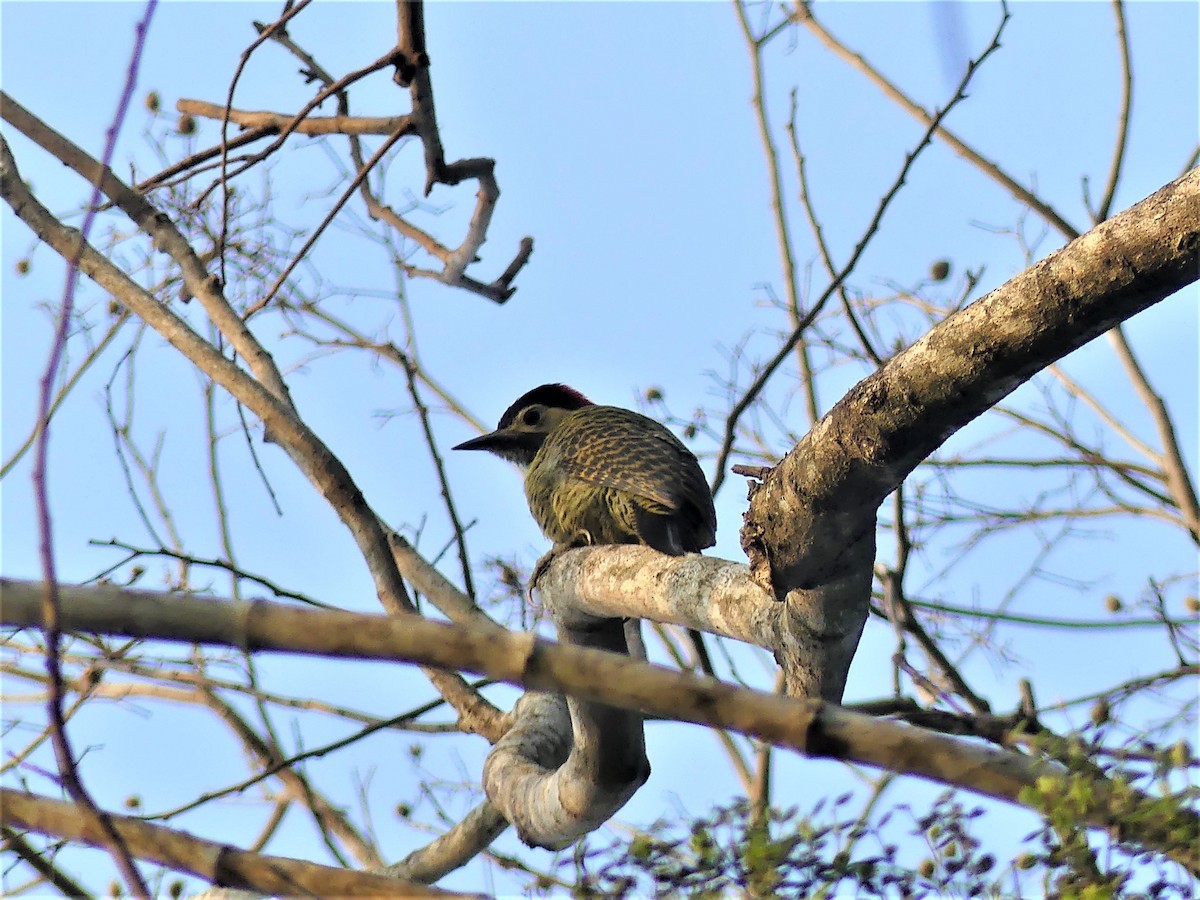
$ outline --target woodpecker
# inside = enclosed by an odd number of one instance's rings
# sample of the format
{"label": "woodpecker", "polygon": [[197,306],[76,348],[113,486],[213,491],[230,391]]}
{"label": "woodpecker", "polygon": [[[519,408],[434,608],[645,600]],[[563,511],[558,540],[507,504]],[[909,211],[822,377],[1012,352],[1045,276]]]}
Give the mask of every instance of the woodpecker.
{"label": "woodpecker", "polygon": [[[558,551],[571,547],[607,544],[642,544],[675,557],[704,549],[715,544],[716,518],[712,496],[696,457],[667,428],[642,414],[621,408],[594,404],[579,392],[563,384],[545,384],[525,393],[504,412],[495,431],[455,446],[456,450],[489,450],[524,469],[526,496],[532,516]],[[712,673],[698,633],[692,632],[703,666]]]}

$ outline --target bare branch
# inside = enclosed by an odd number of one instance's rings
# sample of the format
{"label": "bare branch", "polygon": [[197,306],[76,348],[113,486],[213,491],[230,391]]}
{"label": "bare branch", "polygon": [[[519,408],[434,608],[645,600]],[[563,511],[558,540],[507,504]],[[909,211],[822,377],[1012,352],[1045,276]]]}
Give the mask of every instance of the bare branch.
{"label": "bare branch", "polygon": [[[364,557],[375,578],[381,601],[392,612],[409,612],[412,608],[395,567],[377,518],[367,508],[358,489],[345,468],[279,397],[251,378],[194,331],[185,321],[151,295],[88,244],[81,244],[76,233],[59,223],[55,217],[35,199],[21,180],[6,142],[0,142],[3,197],[28,226],[61,255],[68,256],[82,245],[81,270],[162,335],[173,346],[254,413],[342,517],[363,550]],[[233,314],[239,328],[243,328],[240,318]]]}
{"label": "bare branch", "polygon": [[209,274],[203,262],[173,222],[115,176],[108,166],[100,164],[77,146],[36,118],[7,95],[0,93],[3,118],[40,146],[100,188],[154,242],[154,246],[171,257],[179,265],[188,292],[200,300],[210,318],[239,355],[245,359],[258,379],[289,411],[294,412],[287,388],[273,360],[247,328],[224,296],[218,280]]}
{"label": "bare branch", "polygon": [[935,117],[907,95],[860,54],[850,49],[813,16],[811,4],[805,0],[796,0],[793,18],[811,31],[830,50],[864,75],[898,105],[923,124],[935,124],[934,134],[979,169],[1011,193],[1015,198],[1035,211],[1069,240],[1079,236],[1079,231],[1062,217],[1051,205],[1018,182],[995,162],[988,159],[944,126],[935,122]]}
{"label": "bare branch", "polygon": [[68,897],[86,900],[91,896],[75,881],[55,866],[32,846],[18,833],[12,828],[5,826],[0,831],[4,840],[4,847],[37,871],[45,881]]}
{"label": "bare branch", "polygon": [[1111,0],[1117,29],[1117,39],[1120,56],[1121,97],[1119,110],[1117,114],[1117,134],[1107,184],[1094,215],[1094,222],[1102,221],[1109,216],[1119,183],[1125,155],[1127,148],[1132,109],[1133,87],[1133,74],[1130,44],[1127,30],[1124,0]]}
{"label": "bare branch", "polygon": [[[479,896],[441,891],[416,883],[363,872],[348,871],[293,859],[240,851],[225,844],[203,840],[175,830],[149,824],[131,817],[108,815],[114,828],[134,855],[206,879],[214,884],[256,891],[266,895],[371,897],[390,896],[474,897]],[[95,845],[103,841],[93,824],[79,818],[75,805],[7,788],[0,790],[0,815],[6,825]]]}
{"label": "bare branch", "polygon": [[884,193],[867,225],[845,264],[833,275],[829,284],[794,326],[792,332],[768,362],[761,367],[753,381],[730,411],[725,424],[725,430],[718,456],[713,488],[715,492],[724,476],[724,468],[732,449],[738,420],[755,400],[790,352],[802,339],[805,332],[833,294],[840,289],[877,233],[887,211],[905,183],[908,174],[924,149],[930,144],[946,116],[966,95],[967,88],[978,69],[1000,46],[1000,38],[1008,21],[1008,11],[1004,6],[1005,11],[987,48],[969,64],[953,96],[946,106],[929,117],[926,130],[912,152],[906,154],[897,176],[889,190]]}
{"label": "bare branch", "polygon": [[842,682],[867,610],[874,550],[875,511],[881,501],[948,436],[992,406],[1043,367],[1197,279],[1200,254],[1200,168],[1094,229],[965,309],[947,319],[873,375],[858,384],[782,461],[753,495],[742,538],[756,580],[780,597],[796,591],[789,603],[802,613],[793,623],[806,663],[796,662],[792,690],[813,690],[818,684],[828,697],[840,697]]}
{"label": "bare branch", "polygon": [[[947,783],[1010,802],[1021,803],[1025,788],[1057,784],[1065,773],[1059,767],[1015,753],[965,743],[949,737],[853,713],[835,705],[812,699],[798,700],[732,686],[588,648],[559,645],[528,635],[420,620],[298,609],[265,602],[231,603],[112,587],[62,587],[62,625],[67,629],[137,637],[314,654],[337,658],[407,660],[431,666],[470,670],[533,690],[562,692],[585,702],[631,709],[680,721],[718,725],[815,756],[830,756]],[[1143,846],[1159,849],[1200,875],[1200,817],[1177,806],[1166,817],[1159,812],[1140,820],[1147,826],[1136,837]],[[39,622],[38,584],[1,578],[3,624],[26,627]],[[1081,824],[1107,828],[1119,815],[1109,804],[1114,794],[1104,781],[1094,781],[1082,809]],[[1121,804],[1133,804],[1133,816],[1150,799],[1123,789]],[[1169,839],[1171,830],[1185,828],[1193,837],[1182,842]]]}
{"label": "bare branch", "polygon": [[410,854],[402,861],[384,869],[383,873],[393,877],[408,879],[430,885],[465,864],[487,848],[510,824],[488,800],[468,813],[449,830],[426,846]]}
{"label": "bare branch", "polygon": [[1178,507],[1193,541],[1200,543],[1200,505],[1186,465],[1183,459],[1179,441],[1164,401],[1154,390],[1127,341],[1120,327],[1110,330],[1108,337],[1126,373],[1154,422],[1162,449],[1160,459],[1172,499]]}

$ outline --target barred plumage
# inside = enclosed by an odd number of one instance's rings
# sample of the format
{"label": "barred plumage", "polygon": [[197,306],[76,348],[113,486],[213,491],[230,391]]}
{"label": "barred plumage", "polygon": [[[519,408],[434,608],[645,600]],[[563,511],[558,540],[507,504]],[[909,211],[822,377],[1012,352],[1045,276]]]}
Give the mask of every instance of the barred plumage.
{"label": "barred plumage", "polygon": [[[594,405],[576,390],[560,384],[546,384],[525,393],[504,412],[495,431],[459,445],[453,449],[489,450],[525,468],[525,490],[531,513],[546,536],[555,543],[554,550],[540,561],[532,579],[555,553],[566,547],[611,544],[643,544],[675,557],[707,548],[715,543],[716,519],[711,493],[695,456],[665,427],[644,415],[620,408]],[[630,654],[645,659],[638,620],[628,619],[624,627]],[[708,675],[715,674],[700,633],[689,628],[699,664]]]}
{"label": "barred plumage", "polygon": [[505,412],[496,431],[460,445],[456,449],[488,449],[526,468],[525,489],[531,512],[546,536],[559,545],[642,543],[672,555],[696,552],[715,544],[716,519],[711,494],[695,456],[666,428],[648,417],[626,409],[591,404],[583,395],[563,385],[542,385],[519,398]]}

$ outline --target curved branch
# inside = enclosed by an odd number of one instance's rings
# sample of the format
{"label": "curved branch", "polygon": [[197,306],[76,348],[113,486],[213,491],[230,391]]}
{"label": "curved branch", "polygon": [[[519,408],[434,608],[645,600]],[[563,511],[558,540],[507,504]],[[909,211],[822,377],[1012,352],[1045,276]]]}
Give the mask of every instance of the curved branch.
{"label": "curved branch", "polygon": [[470,158],[447,163],[437,121],[426,41],[422,1],[409,0],[398,4],[398,29],[396,83],[410,90],[414,127],[423,145],[426,167],[425,195],[429,196],[435,183],[453,186],[472,178],[478,183],[477,202],[461,244],[441,259],[443,271],[436,272],[405,266],[407,274],[434,278],[448,285],[462,287],[484,296],[498,304],[506,302],[516,290],[510,283],[532,254],[533,242],[528,236],[522,240],[514,259],[498,279],[490,284],[483,284],[465,276],[465,270],[476,258],[485,239],[500,191],[494,175],[495,161],[489,158]]}
{"label": "curved branch", "polygon": [[[839,698],[857,634],[867,614],[874,551],[875,513],[882,500],[947,438],[1049,364],[1194,281],[1200,273],[1200,169],[1195,169],[1136,205],[1100,225],[943,322],[877,372],[856,385],[753,491],[741,538],[757,582],[789,602],[789,630],[797,630],[796,654],[824,656],[817,683],[805,681],[801,672],[789,673],[789,691]],[[798,664],[792,654],[784,654],[785,672]]]}
{"label": "curved branch", "polygon": [[508,821],[490,802],[485,801],[469,812],[445,833],[425,846],[411,853],[403,860],[384,869],[382,873],[391,877],[407,879],[430,885],[470,861],[492,843],[508,826]]}

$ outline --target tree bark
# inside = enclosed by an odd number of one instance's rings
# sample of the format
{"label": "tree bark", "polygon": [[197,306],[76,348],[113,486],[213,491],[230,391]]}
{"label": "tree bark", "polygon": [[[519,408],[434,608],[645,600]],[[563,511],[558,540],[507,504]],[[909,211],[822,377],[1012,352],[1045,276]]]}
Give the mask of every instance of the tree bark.
{"label": "tree bark", "polygon": [[[264,601],[235,603],[105,585],[86,587],[60,585],[63,630],[230,646],[249,651],[277,650],[339,658],[394,660],[475,672],[533,690],[561,693],[586,701],[693,723],[723,727],[813,756],[836,758],[930,779],[1017,804],[1029,803],[1026,789],[1068,784],[1066,770],[1057,764],[853,712],[816,699],[792,699],[731,685],[588,648],[559,645],[529,635],[429,621],[413,615],[381,616],[293,608]],[[1106,828],[1120,821],[1141,822],[1137,840],[1200,874],[1200,817],[1182,807],[1095,778],[1079,800],[1080,825]],[[36,628],[40,622],[41,583],[0,579],[2,625]]]}
{"label": "tree bark", "polygon": [[755,581],[787,605],[785,633],[779,648],[788,694],[838,700],[869,608],[876,513],[881,502],[949,436],[986,411],[1043,368],[1197,279],[1200,270],[1200,167],[1085,234],[943,322],[852,389],[752,491],[741,535]]}

